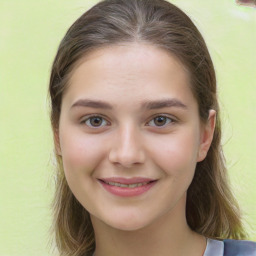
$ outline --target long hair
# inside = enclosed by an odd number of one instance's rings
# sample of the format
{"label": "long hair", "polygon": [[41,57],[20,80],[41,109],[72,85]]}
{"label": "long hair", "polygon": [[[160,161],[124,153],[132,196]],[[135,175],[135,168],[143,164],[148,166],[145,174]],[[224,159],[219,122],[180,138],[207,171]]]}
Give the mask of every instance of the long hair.
{"label": "long hair", "polygon": [[[201,121],[206,123],[210,109],[216,110],[217,115],[215,132],[211,146],[205,159],[197,164],[194,177],[187,193],[186,214],[187,222],[191,229],[209,238],[222,239],[232,238],[237,239],[245,238],[245,232],[242,225],[239,207],[230,189],[221,143],[221,124],[217,98],[215,70],[209,52],[202,36],[189,17],[174,5],[164,0],[106,0],[97,4],[81,16],[69,29],[61,42],[52,66],[49,89],[51,100],[51,120],[53,132],[57,133],[58,129],[61,106],[62,96],[68,86],[70,76],[76,65],[81,58],[93,50],[116,44],[134,42],[148,43],[165,50],[178,58],[189,72],[191,90],[198,104]],[[57,161],[56,190],[53,204],[54,216],[53,227],[57,246],[62,256],[81,256],[94,250],[95,245],[93,229],[88,212],[76,199],[69,188],[64,174],[61,157],[56,154]]]}

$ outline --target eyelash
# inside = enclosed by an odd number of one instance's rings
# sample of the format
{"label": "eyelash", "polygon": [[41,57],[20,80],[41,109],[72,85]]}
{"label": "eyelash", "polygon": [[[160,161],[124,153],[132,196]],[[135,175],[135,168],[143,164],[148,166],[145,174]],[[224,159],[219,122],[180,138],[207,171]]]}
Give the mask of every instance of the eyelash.
{"label": "eyelash", "polygon": [[[87,116],[86,119],[82,120],[81,123],[82,124],[84,124],[91,128],[96,129],[104,127],[110,125],[110,122],[105,119],[105,118],[100,115],[90,115],[92,116]],[[146,123],[146,126],[150,126],[150,122],[154,122],[155,119],[160,117],[165,118],[166,121],[164,125],[151,125],[152,127],[161,128],[165,127],[169,124],[173,124],[177,123],[177,120],[165,114],[159,114],[150,119],[150,121]],[[95,126],[91,125],[92,118],[100,118],[101,120],[101,121],[105,122],[105,125],[102,126],[101,123],[99,126]],[[90,123],[87,123],[88,122]]]}
{"label": "eyelash", "polygon": [[89,121],[93,119],[91,118],[101,118],[99,119],[103,120],[108,124],[110,124],[110,122],[108,122],[105,118],[100,115],[89,115],[91,116],[87,116],[83,121],[82,119],[81,124],[84,124],[91,128],[98,129],[96,128],[101,128],[102,126],[103,125],[98,126],[94,126],[90,124],[87,124],[87,121],[91,122]]}
{"label": "eyelash", "polygon": [[155,119],[161,117],[166,119],[164,120],[169,120],[167,124],[166,121],[164,125],[157,126],[159,125],[151,125],[154,127],[159,128],[163,128],[167,126],[169,124],[174,124],[178,121],[176,120],[172,117],[171,117],[168,115],[162,114],[161,114],[154,116],[148,123],[147,121],[147,126],[151,126],[149,125],[148,124],[153,121],[153,123]]}

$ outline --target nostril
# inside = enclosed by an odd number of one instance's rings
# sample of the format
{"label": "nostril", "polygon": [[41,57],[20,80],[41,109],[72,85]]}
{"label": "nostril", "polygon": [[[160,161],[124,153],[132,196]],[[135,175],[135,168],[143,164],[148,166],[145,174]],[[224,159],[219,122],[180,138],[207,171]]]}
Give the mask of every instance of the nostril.
{"label": "nostril", "polygon": [[113,164],[125,167],[126,168],[130,168],[135,165],[138,165],[144,163],[145,159],[144,153],[142,151],[140,152],[120,152],[112,150],[109,154],[109,161]]}

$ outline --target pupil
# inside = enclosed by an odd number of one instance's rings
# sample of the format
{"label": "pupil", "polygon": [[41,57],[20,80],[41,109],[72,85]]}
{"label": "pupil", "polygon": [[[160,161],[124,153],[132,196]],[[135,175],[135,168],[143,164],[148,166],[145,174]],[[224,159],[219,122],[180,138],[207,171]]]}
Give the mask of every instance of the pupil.
{"label": "pupil", "polygon": [[92,126],[100,126],[102,122],[102,118],[98,117],[94,117],[90,119],[92,120],[90,122]]}
{"label": "pupil", "polygon": [[158,126],[164,125],[166,121],[166,117],[160,116],[161,117],[156,117],[155,120],[155,124]]}

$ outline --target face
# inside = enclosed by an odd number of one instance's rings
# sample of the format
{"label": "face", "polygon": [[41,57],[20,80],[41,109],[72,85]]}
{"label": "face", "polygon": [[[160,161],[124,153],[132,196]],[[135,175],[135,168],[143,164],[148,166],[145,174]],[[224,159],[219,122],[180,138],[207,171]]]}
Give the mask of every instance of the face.
{"label": "face", "polygon": [[134,230],[146,227],[158,219],[174,211],[177,205],[182,205],[179,211],[185,212],[185,204],[186,192],[193,178],[197,162],[203,160],[210,145],[214,124],[213,117],[211,113],[209,124],[202,125],[198,113],[198,106],[190,88],[188,73],[179,61],[174,57],[162,50],[150,45],[136,43],[109,47],[97,50],[84,57],[73,71],[69,85],[63,97],[59,127],[56,137],[58,152],[63,160],[64,172],[69,186],[76,198],[88,211],[92,217],[114,228],[124,230]]}

